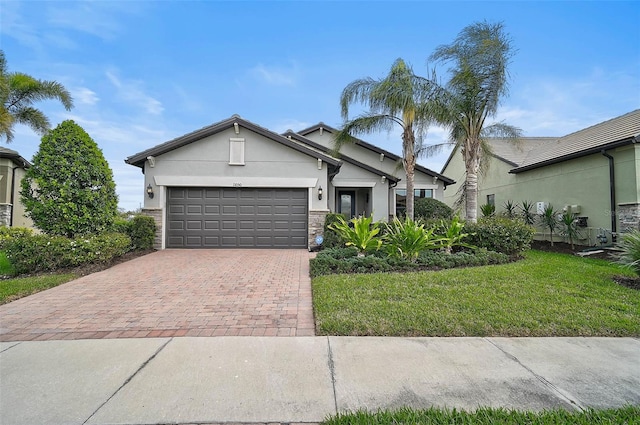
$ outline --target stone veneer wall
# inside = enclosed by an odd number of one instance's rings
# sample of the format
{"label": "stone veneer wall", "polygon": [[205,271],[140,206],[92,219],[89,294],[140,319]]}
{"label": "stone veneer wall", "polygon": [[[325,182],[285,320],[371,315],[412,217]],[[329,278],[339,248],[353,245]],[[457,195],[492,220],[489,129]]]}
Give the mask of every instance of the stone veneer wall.
{"label": "stone veneer wall", "polygon": [[156,232],[154,240],[154,248],[158,250],[162,248],[162,219],[163,209],[142,209],[141,213],[145,215],[153,217],[156,224]]}
{"label": "stone veneer wall", "polygon": [[326,217],[329,212],[328,210],[310,210],[308,217],[308,242],[309,250],[312,250],[318,247],[315,240],[316,236],[324,234],[324,225]]}
{"label": "stone veneer wall", "polygon": [[6,204],[0,204],[0,226],[9,226],[11,223],[12,204],[8,204],[4,203]]}
{"label": "stone veneer wall", "polygon": [[636,203],[637,204],[624,204],[618,205],[619,230],[621,233],[628,232],[632,230],[640,230],[640,204]]}

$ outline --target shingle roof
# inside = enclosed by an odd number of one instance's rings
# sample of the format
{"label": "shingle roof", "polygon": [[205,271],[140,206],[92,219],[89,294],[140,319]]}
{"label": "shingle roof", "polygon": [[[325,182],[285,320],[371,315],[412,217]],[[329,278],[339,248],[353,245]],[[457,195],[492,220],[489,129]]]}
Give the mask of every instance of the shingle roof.
{"label": "shingle roof", "polygon": [[334,166],[340,165],[340,161],[336,159],[305,147],[269,130],[242,118],[238,115],[234,115],[229,118],[184,135],[128,157],[124,162],[142,168],[148,156],[157,156],[168,152],[233,127],[236,123],[241,127],[246,128],[293,149],[310,156],[320,159]]}
{"label": "shingle roof", "polygon": [[[402,159],[397,155],[376,146],[355,137],[355,144],[370,150],[376,153],[381,154],[395,161],[399,161]],[[435,177],[444,182],[445,185],[455,184],[455,181],[443,175],[418,164],[417,163],[415,169],[430,176]],[[336,133],[340,131],[321,122],[320,123],[297,132],[299,135],[305,136],[321,128],[331,133]]]}
{"label": "shingle roof", "polygon": [[596,153],[604,149],[612,149],[616,147],[638,142],[640,134],[640,109],[634,111],[559,138],[554,141],[546,143],[539,149],[532,150],[523,163],[509,172],[516,173],[571,159]]}
{"label": "shingle roof", "polygon": [[550,143],[555,142],[558,138],[548,137],[522,137],[515,141],[510,139],[498,138],[492,138],[487,140],[495,157],[502,160],[515,167],[522,165],[530,154],[535,151],[544,150],[546,145]]}
{"label": "shingle roof", "polygon": [[31,164],[16,151],[4,147],[0,147],[0,158],[6,158],[11,159],[17,164],[23,167],[28,168]]}

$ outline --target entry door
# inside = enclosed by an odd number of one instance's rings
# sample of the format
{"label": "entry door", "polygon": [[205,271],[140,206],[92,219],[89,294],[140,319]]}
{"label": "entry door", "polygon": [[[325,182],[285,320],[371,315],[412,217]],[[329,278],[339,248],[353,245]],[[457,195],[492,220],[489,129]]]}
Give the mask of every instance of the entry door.
{"label": "entry door", "polygon": [[356,206],[356,202],[355,191],[343,191],[338,191],[337,208],[338,213],[344,214],[350,219],[355,217]]}

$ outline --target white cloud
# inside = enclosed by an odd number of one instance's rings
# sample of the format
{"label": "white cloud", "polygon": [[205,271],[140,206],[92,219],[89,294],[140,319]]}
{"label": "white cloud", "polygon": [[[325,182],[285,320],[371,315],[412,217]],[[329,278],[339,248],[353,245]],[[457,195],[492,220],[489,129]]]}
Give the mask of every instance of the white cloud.
{"label": "white cloud", "polygon": [[2,2],[2,13],[0,13],[0,34],[18,40],[21,44],[40,50],[42,47],[41,41],[35,28],[25,21],[20,13],[21,4],[18,2]]}
{"label": "white cloud", "polygon": [[109,80],[118,91],[118,96],[123,100],[135,106],[142,108],[146,113],[154,115],[160,115],[164,110],[162,103],[156,99],[148,95],[141,89],[142,83],[138,81],[128,80],[130,81],[123,81],[115,75],[115,71],[107,71],[106,75]]}
{"label": "white cloud", "polygon": [[296,85],[299,72],[299,68],[296,63],[292,61],[290,67],[272,66],[265,66],[264,64],[260,63],[250,70],[249,73],[253,77],[270,85],[279,86],[294,86]]}
{"label": "white cloud", "polygon": [[90,105],[94,105],[100,100],[96,93],[89,89],[85,87],[79,87],[71,90],[71,92],[74,102],[78,102],[82,104]]}

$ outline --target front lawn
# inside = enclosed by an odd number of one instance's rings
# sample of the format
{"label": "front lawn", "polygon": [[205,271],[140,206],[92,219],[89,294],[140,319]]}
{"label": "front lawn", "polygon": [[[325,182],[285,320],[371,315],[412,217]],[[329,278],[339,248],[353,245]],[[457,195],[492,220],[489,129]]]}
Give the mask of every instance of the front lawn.
{"label": "front lawn", "polygon": [[59,285],[71,281],[79,276],[71,272],[62,274],[52,274],[6,279],[0,281],[0,304],[4,304],[15,300]]}
{"label": "front lawn", "polygon": [[631,273],[606,261],[535,251],[525,253],[525,260],[510,264],[414,273],[388,273],[320,276],[312,280],[317,335],[434,336],[640,336],[640,291],[623,287],[613,281],[612,276]]}
{"label": "front lawn", "polygon": [[581,424],[585,425],[608,424],[637,424],[640,413],[640,408],[629,406],[624,408],[600,410],[590,410],[582,412],[570,412],[563,410],[557,410],[537,412],[525,412],[496,408],[481,408],[474,412],[466,412],[461,410],[432,408],[425,410],[418,410],[406,408],[395,411],[382,411],[374,413],[360,412],[341,414],[329,418],[322,422],[323,425],[335,425],[430,424],[434,425],[457,424],[493,425],[502,424],[528,424],[532,425],[561,424]]}

